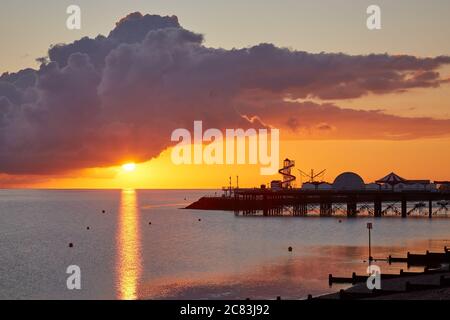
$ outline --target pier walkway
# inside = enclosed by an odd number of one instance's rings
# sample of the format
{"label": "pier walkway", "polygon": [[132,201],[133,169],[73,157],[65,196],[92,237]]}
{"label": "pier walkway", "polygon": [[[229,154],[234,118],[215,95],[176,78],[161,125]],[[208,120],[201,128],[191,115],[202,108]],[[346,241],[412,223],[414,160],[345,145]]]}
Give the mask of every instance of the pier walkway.
{"label": "pier walkway", "polygon": [[355,217],[365,212],[365,215],[380,217],[388,215],[397,215],[405,218],[418,213],[429,217],[438,216],[442,214],[447,215],[450,192],[432,191],[405,191],[401,192],[387,191],[351,191],[317,190],[284,189],[280,190],[261,189],[234,189],[229,196],[215,197],[204,197],[186,208],[191,209],[218,210],[234,211],[243,215],[281,216],[307,216],[314,212],[320,216],[332,216],[343,212],[349,217]]}

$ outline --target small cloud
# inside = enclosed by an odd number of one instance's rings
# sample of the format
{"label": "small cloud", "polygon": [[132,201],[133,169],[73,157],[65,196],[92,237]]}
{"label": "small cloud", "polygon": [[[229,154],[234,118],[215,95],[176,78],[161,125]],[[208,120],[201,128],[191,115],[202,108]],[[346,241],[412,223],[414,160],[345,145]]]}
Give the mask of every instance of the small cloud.
{"label": "small cloud", "polygon": [[321,131],[329,131],[334,130],[334,127],[326,123],[320,123],[316,125],[315,128]]}

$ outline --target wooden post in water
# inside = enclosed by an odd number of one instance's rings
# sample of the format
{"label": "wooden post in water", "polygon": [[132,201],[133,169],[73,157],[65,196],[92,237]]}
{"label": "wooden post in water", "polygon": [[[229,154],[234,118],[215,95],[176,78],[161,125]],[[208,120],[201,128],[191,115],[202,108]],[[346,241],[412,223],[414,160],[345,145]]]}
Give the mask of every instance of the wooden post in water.
{"label": "wooden post in water", "polygon": [[368,262],[369,260],[369,266],[370,264],[371,263],[373,259],[371,253],[371,230],[373,227],[372,223],[368,222],[370,223],[367,223],[367,227],[369,234],[368,232],[369,238],[369,257]]}

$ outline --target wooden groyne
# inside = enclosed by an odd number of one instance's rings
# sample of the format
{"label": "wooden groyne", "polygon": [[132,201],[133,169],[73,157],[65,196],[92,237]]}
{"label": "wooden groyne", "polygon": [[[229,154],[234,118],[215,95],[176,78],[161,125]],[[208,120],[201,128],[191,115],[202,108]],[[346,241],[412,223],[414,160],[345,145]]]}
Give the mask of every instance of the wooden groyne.
{"label": "wooden groyne", "polygon": [[[429,274],[428,275],[441,273],[445,270],[441,269],[426,269],[422,272],[405,272],[402,268],[398,274],[380,274],[381,280],[394,279],[402,278],[407,277],[421,276],[425,274]],[[329,285],[331,286],[334,284],[355,284],[359,283],[366,282],[370,275],[358,275],[354,272],[351,277],[336,277],[329,273]]]}
{"label": "wooden groyne", "polygon": [[450,251],[446,246],[443,253],[431,252],[428,251],[424,254],[412,254],[408,252],[406,257],[395,257],[389,256],[388,259],[389,264],[394,263],[405,263],[410,266],[427,266],[440,264],[445,263],[450,263]]}
{"label": "wooden groyne", "polygon": [[[308,296],[308,299],[341,299],[346,300],[379,298],[383,296],[389,296],[396,297],[397,294],[403,294],[408,293],[411,297],[411,293],[428,291],[428,294],[434,290],[439,290],[443,289],[449,292],[450,286],[450,265],[448,264],[450,251],[446,246],[443,253],[437,253],[428,251],[424,254],[408,254],[406,258],[392,258],[390,255],[390,260],[401,263],[415,262],[425,265],[423,272],[410,272],[402,270],[397,274],[380,274],[381,288],[372,290],[368,289],[365,284],[371,275],[359,275],[353,272],[351,277],[337,277],[329,274],[328,280],[330,287],[334,284],[352,284],[353,286],[346,290],[341,290],[335,294],[331,294],[315,298]],[[439,261],[440,265],[432,268],[427,265],[434,263],[438,263]],[[412,296],[418,296],[413,294]]]}
{"label": "wooden groyne", "polygon": [[[403,288],[398,290],[388,289],[376,289],[364,291],[350,291],[341,289],[336,296],[326,296],[317,299],[330,298],[336,298],[340,300],[349,300],[370,299],[379,298],[385,296],[390,296],[394,297],[399,294],[410,293],[431,290],[450,288],[450,276],[446,275],[440,275],[439,278],[438,283],[429,284],[425,283],[415,283],[410,281],[406,281]],[[310,297],[311,300],[315,298]]]}

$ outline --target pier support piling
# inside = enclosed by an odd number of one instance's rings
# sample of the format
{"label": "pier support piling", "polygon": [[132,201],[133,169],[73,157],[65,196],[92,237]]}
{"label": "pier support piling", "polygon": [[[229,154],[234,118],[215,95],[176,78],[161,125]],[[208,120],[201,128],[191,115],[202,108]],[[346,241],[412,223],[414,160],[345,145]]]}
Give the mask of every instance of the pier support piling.
{"label": "pier support piling", "polygon": [[432,200],[429,200],[429,216],[430,220],[432,218],[433,210],[432,204]]}
{"label": "pier support piling", "polygon": [[357,203],[352,201],[347,203],[347,216],[350,217],[355,217],[357,213]]}
{"label": "pier support piling", "polygon": [[332,204],[327,202],[323,202],[321,203],[320,204],[320,216],[331,216],[332,214]]}
{"label": "pier support piling", "polygon": [[402,218],[406,218],[407,216],[407,201],[404,199],[402,199],[401,204],[401,214]]}
{"label": "pier support piling", "polygon": [[381,217],[382,215],[382,204],[380,200],[378,199],[376,199],[374,203],[374,216],[377,217]]}

